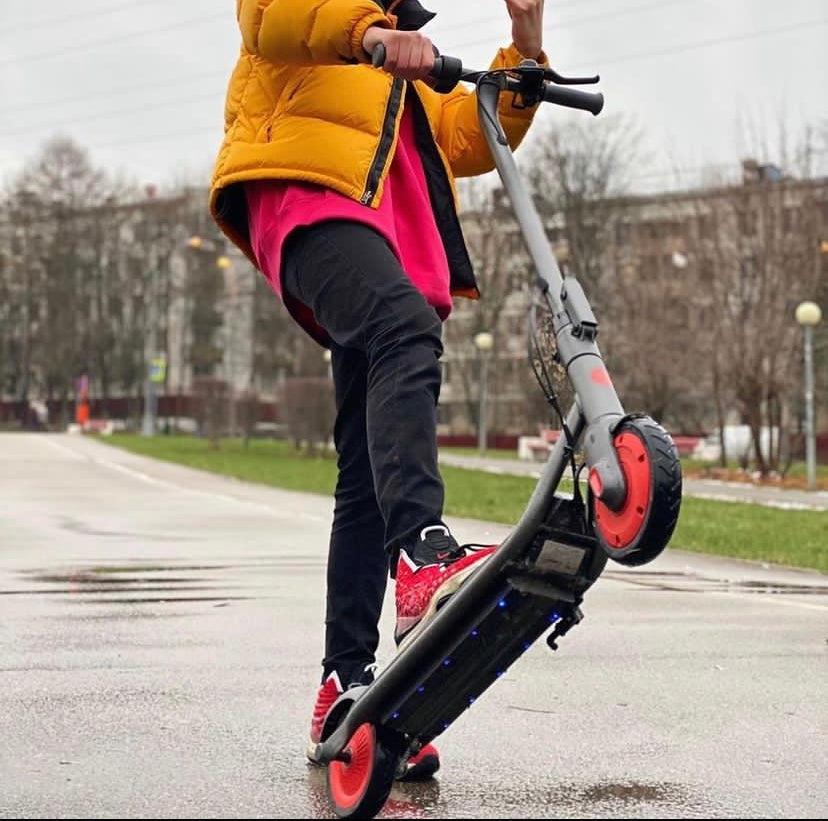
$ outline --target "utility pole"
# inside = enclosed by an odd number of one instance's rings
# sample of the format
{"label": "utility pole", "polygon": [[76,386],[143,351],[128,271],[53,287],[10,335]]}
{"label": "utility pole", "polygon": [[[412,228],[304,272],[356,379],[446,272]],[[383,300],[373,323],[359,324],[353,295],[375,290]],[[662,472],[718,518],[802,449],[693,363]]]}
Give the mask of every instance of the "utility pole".
{"label": "utility pole", "polygon": [[158,266],[153,258],[150,282],[150,291],[148,295],[147,318],[147,327],[145,335],[145,370],[144,397],[144,409],[142,427],[142,435],[150,437],[155,435],[156,420],[155,397],[155,388],[153,379],[154,361],[157,349],[157,304]]}
{"label": "utility pole", "polygon": [[31,321],[33,305],[33,288],[31,264],[29,253],[30,233],[33,220],[32,210],[36,203],[36,197],[30,190],[24,189],[20,194],[22,213],[20,221],[20,225],[17,229],[23,273],[24,289],[22,332],[22,367],[20,397],[21,420],[24,424],[28,421],[29,396],[31,376],[32,344],[32,334]]}

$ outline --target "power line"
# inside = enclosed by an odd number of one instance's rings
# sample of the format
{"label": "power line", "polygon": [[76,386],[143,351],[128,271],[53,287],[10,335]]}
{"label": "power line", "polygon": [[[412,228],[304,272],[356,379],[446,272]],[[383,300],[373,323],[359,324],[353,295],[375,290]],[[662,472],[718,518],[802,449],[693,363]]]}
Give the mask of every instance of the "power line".
{"label": "power line", "polygon": [[[688,0],[660,0],[660,2],[650,3],[618,10],[613,14],[607,14],[570,21],[565,21],[561,24],[553,25],[551,30],[557,30],[586,22],[616,18],[627,14],[672,4],[685,2]],[[5,108],[6,112],[19,112],[51,105],[62,105],[91,99],[90,95],[79,95],[74,97],[38,104],[27,104]],[[97,95],[98,99],[109,94],[122,94],[124,90],[131,91],[147,88],[167,87],[188,82],[188,77],[177,81],[134,86],[126,89],[119,87],[104,91]],[[133,38],[161,31],[171,30],[190,24],[194,21],[185,21],[165,28],[133,33],[124,37]],[[226,72],[210,72],[191,76],[191,80],[216,77],[226,77]],[[108,45],[113,39],[90,44],[80,44],[70,50],[79,50]],[[456,45],[454,50],[467,48],[489,42],[490,38]],[[556,9],[565,6],[576,5],[580,8],[585,4],[596,0],[573,0],[573,2],[557,4]],[[223,12],[207,18],[196,18],[195,22],[205,22],[224,17]],[[22,62],[13,57],[0,63]],[[462,27],[466,27],[485,21],[474,21],[470,23],[464,23]],[[764,36],[768,31],[745,36],[747,37]],[[700,47],[700,45],[678,47],[683,49]],[[622,60],[633,59],[635,55],[617,59]],[[796,25],[795,27],[813,25],[810,23]],[[822,24],[826,21],[816,21],[816,25]],[[157,0],[146,0],[146,2],[157,2]],[[664,53],[669,53],[673,49],[667,49]],[[731,38],[724,38],[724,42]],[[67,53],[67,49],[60,53]],[[786,29],[774,29],[774,31]],[[25,59],[36,59],[33,57]]]}
{"label": "power line", "polygon": [[[23,57],[14,57],[0,60],[0,65],[5,64],[29,62],[36,60],[48,59],[73,53],[107,47],[113,43],[177,29],[196,24],[227,18],[228,14],[226,10],[212,15],[204,16],[183,21],[163,27],[136,32],[132,32],[96,41],[74,45],[60,50],[43,52]],[[136,2],[122,4],[113,8],[74,14],[50,21],[52,27],[64,23],[112,12],[128,10],[138,6],[156,3],[160,0],[136,0]],[[49,27],[37,22],[29,24],[21,24],[5,30],[0,36],[22,29],[35,28],[42,30]],[[493,22],[496,18],[489,21],[465,21],[460,24],[451,25],[447,29],[466,28],[485,22]],[[591,0],[572,0],[572,2],[559,4],[559,8],[574,5],[582,6]],[[685,0],[673,0],[677,2]]]}
{"label": "power line", "polygon": [[[616,9],[612,12],[603,12],[592,16],[570,19],[565,19],[559,22],[549,22],[544,27],[544,33],[556,32],[590,22],[601,21],[601,22],[655,9],[662,9],[668,6],[688,3],[689,0],[654,0],[640,5]],[[489,37],[485,40],[464,44],[460,47],[469,47],[489,42]],[[464,28],[469,28],[468,24]]]}
{"label": "power line", "polygon": [[[166,0],[127,0],[127,2],[75,13],[56,18],[52,17],[46,19],[14,24],[5,28],[0,34],[0,38],[18,31],[36,29],[40,32],[82,19],[99,18],[104,15],[125,11],[130,11],[139,6],[156,5]],[[447,26],[446,29],[465,28],[483,23],[494,22],[503,19],[503,12],[496,17],[467,20]],[[571,0],[555,4],[555,10],[572,6],[582,7],[595,2],[603,2],[607,0]]]}
{"label": "power line", "polygon": [[81,52],[109,46],[113,44],[143,37],[147,35],[171,31],[190,26],[202,24],[220,19],[227,19],[229,13],[225,11],[213,15],[196,17],[158,28],[132,32],[115,37],[110,37],[102,40],[79,44],[62,49],[30,54],[23,57],[12,57],[0,60],[0,65],[18,64],[51,59],[73,53]]}
{"label": "power line", "polygon": [[[601,65],[610,65],[648,57],[668,56],[701,48],[705,48],[732,42],[737,42],[786,33],[805,28],[822,26],[828,23],[828,19],[812,21],[807,21],[788,26],[741,34],[737,34],[690,43],[654,51],[644,51],[612,58],[600,60]],[[125,141],[121,141],[96,147],[103,148],[112,145],[130,145],[141,144],[145,142],[156,142],[169,136],[174,137],[195,133],[201,133],[205,134],[216,129],[212,128],[208,130],[177,132],[167,135],[160,135],[145,139]],[[146,110],[140,107],[132,107],[132,111]],[[464,48],[475,44],[471,43],[457,48]],[[7,135],[0,134],[0,138]]]}
{"label": "power line", "polygon": [[153,82],[137,86],[125,87],[121,85],[107,89],[93,95],[87,93],[71,97],[62,97],[61,99],[34,104],[30,103],[24,105],[7,107],[3,109],[4,113],[25,111],[34,109],[41,110],[55,106],[67,105],[94,99],[105,99],[113,94],[123,98],[125,92],[132,92],[150,89],[168,88],[186,84],[208,78],[227,78],[227,71],[212,71],[192,75],[176,80],[164,82]]}
{"label": "power line", "polygon": [[[171,106],[180,106],[183,101],[179,98],[137,107],[133,105],[127,108],[111,110],[62,124],[62,126],[71,125],[75,123],[86,123],[136,113],[159,110]],[[17,136],[34,132],[38,132],[53,125],[51,121],[45,121],[19,129],[0,132],[0,137]],[[205,100],[216,100],[216,94],[212,92],[207,94],[186,97],[186,102],[197,102]]]}
{"label": "power line", "polygon": [[[792,31],[804,28],[823,25],[828,21],[824,19],[794,24],[741,35],[735,35],[667,48],[661,51],[641,52],[601,61],[601,65],[610,65],[626,62],[644,57],[670,55],[728,42],[753,39],[764,36]],[[651,2],[597,18],[598,17],[582,18],[569,24],[574,25],[599,19],[610,19],[643,10],[663,6],[667,3],[682,3],[688,0],[660,0],[655,3]],[[0,132],[0,137],[31,132],[50,123],[42,123],[13,131]],[[166,87],[189,81],[185,78],[175,82],[134,87],[126,90]],[[35,109],[41,110],[45,104],[29,105],[6,108],[6,112],[12,111],[17,112]],[[225,72],[210,72],[192,76],[193,80],[200,78],[218,78],[227,76]],[[461,51],[466,48],[488,42],[490,38],[483,40],[456,45],[454,51]],[[59,101],[57,103],[80,102],[93,97],[85,95]],[[155,106],[140,106],[129,109],[133,111],[152,110]],[[108,114],[94,115],[91,119],[101,119],[114,115]],[[124,88],[112,89],[112,92],[122,96]],[[189,97],[178,102],[185,103],[193,99]],[[172,28],[178,28],[181,24],[175,24]],[[565,28],[565,24],[556,28]],[[133,36],[141,36],[140,32]]]}
{"label": "power line", "polygon": [[[20,58],[11,57],[0,61],[0,65],[7,64],[15,64],[65,55],[67,54],[107,47],[113,43],[178,29],[194,24],[210,22],[221,19],[226,19],[227,15],[226,11],[211,15],[194,18],[158,28],[129,33],[118,36],[72,46],[56,51],[45,52]],[[658,0],[643,5],[619,10],[615,12],[571,21],[564,21],[553,25],[553,30],[560,30],[586,22],[617,18],[643,10],[688,2],[688,0]],[[499,17],[486,20],[474,20],[449,26],[444,30],[452,30],[456,28],[466,28],[486,22],[495,22]],[[556,8],[575,6],[580,7],[596,0],[574,0],[569,3],[560,3]],[[91,16],[97,12],[87,12],[60,18],[64,21]],[[142,5],[158,2],[158,0],[145,0],[131,5]],[[24,106],[6,110],[23,110],[36,106]],[[125,8],[119,5],[115,10]]]}
{"label": "power line", "polygon": [[217,123],[208,127],[204,126],[185,130],[156,135],[147,138],[131,139],[124,140],[120,139],[90,147],[89,150],[96,150],[117,147],[139,145],[160,142],[173,138],[196,135],[207,135],[211,133],[215,133],[219,139],[223,136],[223,123]]}
{"label": "power line", "polygon": [[[614,64],[643,57],[671,55],[709,46],[730,42],[741,41],[798,30],[808,27],[818,27],[828,23],[828,19],[823,18],[785,26],[779,26],[769,29],[737,35],[731,35],[719,38],[713,38],[695,43],[669,47],[659,51],[645,52],[640,52],[613,58],[600,60],[601,65]],[[490,38],[464,43],[454,47],[454,52],[488,43]],[[593,20],[597,18],[589,18]]]}
{"label": "power line", "polygon": [[[465,29],[474,28],[478,26],[494,23],[502,23],[506,21],[506,15],[502,12],[496,16],[484,18],[477,18],[443,26],[439,23],[439,16],[432,24],[435,28],[437,34],[441,35],[448,31],[459,29]],[[587,5],[590,5],[596,2],[603,2],[606,0],[572,0],[569,2],[556,2],[554,6],[555,13],[564,8],[575,7],[582,8]],[[556,29],[561,25],[565,25],[570,22],[565,20],[558,24],[554,24]],[[664,5],[670,0],[663,0],[657,5]],[[686,2],[686,0],[678,0],[682,2]],[[618,11],[624,11],[624,8]]]}
{"label": "power line", "polygon": [[84,12],[80,12],[56,18],[50,18],[46,20],[37,20],[24,23],[14,24],[6,28],[0,33],[0,37],[5,37],[18,31],[35,29],[39,32],[81,19],[87,19],[94,16],[98,18],[102,16],[125,11],[130,11],[139,6],[158,4],[164,0],[128,0],[128,2],[96,9]]}
{"label": "power line", "polygon": [[787,33],[805,28],[814,28],[826,25],[828,19],[820,19],[787,26],[780,26],[761,31],[718,38],[712,38],[708,40],[671,47],[656,51],[635,53],[601,61],[601,65],[611,65],[647,57],[669,56],[697,49],[733,42],[740,42],[772,35]]}

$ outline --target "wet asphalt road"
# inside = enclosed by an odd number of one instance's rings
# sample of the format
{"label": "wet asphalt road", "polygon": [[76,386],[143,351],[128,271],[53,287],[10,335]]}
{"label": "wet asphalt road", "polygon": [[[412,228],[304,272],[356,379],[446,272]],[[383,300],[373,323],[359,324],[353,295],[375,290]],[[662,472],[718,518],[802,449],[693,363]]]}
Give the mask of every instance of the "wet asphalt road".
{"label": "wet asphalt road", "polygon": [[[303,754],[321,655],[325,547],[331,511],[330,499],[257,487],[135,457],[88,438],[37,434],[0,434],[0,818],[331,818],[323,771],[308,767]],[[671,550],[637,571],[610,564],[586,597],[584,622],[563,638],[556,654],[539,641],[439,739],[443,768],[430,784],[395,786],[380,818],[824,818],[828,809],[826,766],[828,580],[822,575],[726,561]],[[475,541],[501,539],[507,527],[452,519],[458,537]],[[390,588],[379,662],[392,654]]]}

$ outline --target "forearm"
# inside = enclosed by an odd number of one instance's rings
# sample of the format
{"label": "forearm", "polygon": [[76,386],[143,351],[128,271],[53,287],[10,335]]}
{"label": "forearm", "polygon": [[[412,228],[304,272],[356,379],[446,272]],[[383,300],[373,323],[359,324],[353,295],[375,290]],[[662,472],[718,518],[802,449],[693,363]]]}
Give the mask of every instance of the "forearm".
{"label": "forearm", "polygon": [[368,28],[374,25],[391,28],[393,23],[375,0],[237,0],[237,15],[245,48],[251,53],[274,62],[301,64],[337,64],[368,61],[362,46],[362,40]]}
{"label": "forearm", "polygon": [[[459,87],[446,98],[442,108],[437,140],[448,159],[454,173],[458,176],[471,176],[489,172],[493,167],[493,159],[481,125],[478,118],[477,95]],[[502,94],[499,105],[499,116],[512,149],[517,148],[522,141],[537,110],[537,105],[530,108],[515,107],[512,93]],[[498,69],[516,65],[524,58],[513,44],[507,48],[500,50],[489,68]],[[548,60],[542,51],[538,56],[542,65],[548,65]]]}

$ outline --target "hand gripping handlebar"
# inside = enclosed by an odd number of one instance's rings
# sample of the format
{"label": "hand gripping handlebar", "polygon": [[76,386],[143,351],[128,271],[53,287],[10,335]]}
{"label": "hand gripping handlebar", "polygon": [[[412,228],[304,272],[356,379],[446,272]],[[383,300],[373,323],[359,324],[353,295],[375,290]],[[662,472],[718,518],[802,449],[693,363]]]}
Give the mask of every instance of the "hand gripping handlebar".
{"label": "hand gripping handlebar", "polygon": [[[595,115],[600,114],[604,104],[603,94],[586,92],[561,86],[597,83],[600,77],[567,78],[548,68],[542,67],[534,60],[525,60],[519,66],[496,70],[479,71],[466,69],[458,58],[438,54],[435,49],[435,63],[430,75],[434,80],[434,89],[441,93],[448,93],[460,82],[476,83],[484,77],[500,75],[502,89],[520,93],[526,106],[533,105],[540,101],[587,111]],[[380,43],[375,48],[372,55],[373,66],[380,68],[384,65],[386,54],[384,44]]]}

